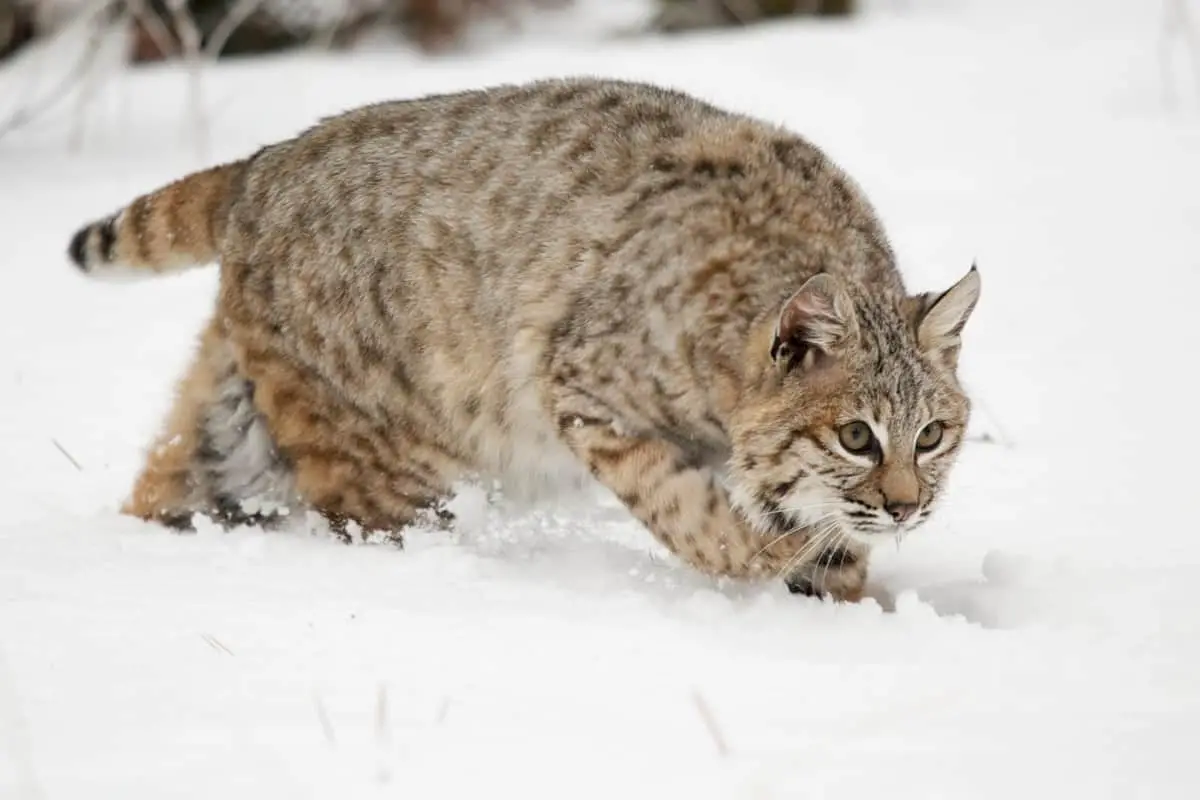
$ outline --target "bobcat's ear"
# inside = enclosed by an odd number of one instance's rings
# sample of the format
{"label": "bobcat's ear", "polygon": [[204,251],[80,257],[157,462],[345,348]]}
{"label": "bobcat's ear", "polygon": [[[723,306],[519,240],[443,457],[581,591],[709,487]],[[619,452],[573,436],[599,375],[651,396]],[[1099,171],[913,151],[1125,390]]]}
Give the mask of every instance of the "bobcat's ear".
{"label": "bobcat's ear", "polygon": [[778,317],[770,354],[774,361],[788,369],[798,365],[804,369],[810,369],[820,358],[834,355],[837,349],[858,333],[852,303],[844,290],[832,275],[821,273],[810,278],[783,305]]}
{"label": "bobcat's ear", "polygon": [[917,306],[915,323],[918,344],[922,351],[929,355],[946,359],[953,366],[957,361],[961,332],[979,300],[981,283],[977,267],[973,264],[968,273],[950,288],[941,294],[929,293],[916,298]]}

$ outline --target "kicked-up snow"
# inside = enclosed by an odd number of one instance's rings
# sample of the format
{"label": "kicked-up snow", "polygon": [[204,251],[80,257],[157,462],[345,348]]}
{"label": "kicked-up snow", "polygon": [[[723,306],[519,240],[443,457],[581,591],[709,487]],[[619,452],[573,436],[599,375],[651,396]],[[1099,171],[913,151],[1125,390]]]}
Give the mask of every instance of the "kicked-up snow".
{"label": "kicked-up snow", "polygon": [[[82,146],[69,148],[74,105],[63,105],[0,143],[0,798],[453,798],[511,794],[531,798],[1198,798],[1200,722],[1200,530],[1196,513],[1196,299],[1200,291],[1200,92],[1178,37],[1169,61],[1160,59],[1158,2],[877,2],[855,23],[794,23],[668,40],[600,40],[548,21],[522,40],[435,60],[378,47],[352,55],[297,54],[206,68],[201,80],[210,149],[202,158],[187,135],[187,75],[173,67],[112,75],[83,109]],[[912,290],[946,287],[976,259],[983,279],[982,299],[964,334],[963,374],[976,402],[975,439],[965,450],[940,517],[875,558],[873,599],[851,607],[791,596],[782,585],[747,587],[710,583],[671,561],[609,496],[589,491],[530,508],[491,502],[474,486],[456,498],[457,531],[412,533],[406,549],[343,545],[305,531],[172,534],[116,514],[214,297],[214,269],[146,283],[107,285],[86,281],[68,266],[64,250],[74,228],[185,172],[294,133],[320,117],[365,101],[582,72],[654,80],[790,126],[822,147],[863,185],[885,219]],[[14,74],[0,72],[0,109],[19,99]]]}

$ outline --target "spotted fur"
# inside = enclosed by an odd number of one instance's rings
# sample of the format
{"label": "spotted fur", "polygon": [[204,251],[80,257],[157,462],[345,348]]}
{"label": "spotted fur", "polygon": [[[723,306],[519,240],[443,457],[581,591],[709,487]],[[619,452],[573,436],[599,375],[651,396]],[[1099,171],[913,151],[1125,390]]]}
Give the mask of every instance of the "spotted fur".
{"label": "spotted fur", "polygon": [[[594,478],[614,492],[658,540],[702,573],[743,579],[785,577],[795,590],[852,599],[862,594],[867,544],[901,531],[887,515],[901,501],[918,509],[907,527],[928,517],[960,445],[970,406],[954,377],[959,334],[979,292],[974,270],[946,294],[909,296],[883,231],[865,196],[815,146],[790,132],[657,86],[573,78],[374,105],[344,113],[242,161],[186,177],[75,235],[69,254],[89,276],[125,267],[150,275],[220,261],[218,305],[166,426],[125,509],[132,515],[169,522],[198,511],[231,517],[251,499],[315,509],[333,521],[398,533],[424,508],[436,508],[458,478],[498,476],[514,491]],[[867,420],[883,442],[876,458],[853,457],[838,445],[838,425]],[[948,439],[939,451],[917,457],[911,439],[931,419],[945,421]]]}

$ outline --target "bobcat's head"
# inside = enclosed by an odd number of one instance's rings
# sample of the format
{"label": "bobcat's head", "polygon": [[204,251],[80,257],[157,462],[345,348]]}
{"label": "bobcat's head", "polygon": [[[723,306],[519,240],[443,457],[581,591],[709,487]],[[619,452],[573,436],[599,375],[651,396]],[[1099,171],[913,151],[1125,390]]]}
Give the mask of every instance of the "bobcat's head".
{"label": "bobcat's head", "polygon": [[925,521],[932,512],[963,441],[971,406],[956,377],[960,334],[978,299],[981,281],[974,267],[948,291],[900,298],[881,297],[826,273],[814,276],[786,301],[774,321],[773,336],[756,340],[755,362],[732,420],[731,494],[736,507],[764,534],[780,535],[807,527],[832,546],[844,535],[869,545],[899,536]]}

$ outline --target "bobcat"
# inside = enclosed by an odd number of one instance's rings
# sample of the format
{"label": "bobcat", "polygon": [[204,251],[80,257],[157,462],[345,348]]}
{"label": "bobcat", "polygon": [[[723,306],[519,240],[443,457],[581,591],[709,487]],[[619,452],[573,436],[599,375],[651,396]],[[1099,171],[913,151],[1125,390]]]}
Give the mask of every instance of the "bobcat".
{"label": "bobcat", "polygon": [[196,512],[232,523],[273,520],[270,504],[315,510],[340,531],[349,523],[394,535],[442,502],[458,480],[487,475],[521,486],[577,473],[610,489],[662,544],[695,570],[736,579],[784,579],[792,591],[853,601],[862,596],[869,546],[900,535],[929,518],[963,441],[971,405],[956,377],[961,332],[979,297],[976,267],[943,293],[908,294],[875,211],[848,177],[813,145],[778,126],[724,111],[678,91],[632,82],[574,77],[359,107],[239,161],[189,175],[78,231],[69,245],[69,257],[87,275],[170,273],[216,260],[221,264],[217,305],[162,434],[122,510],[129,515],[186,528]]}

